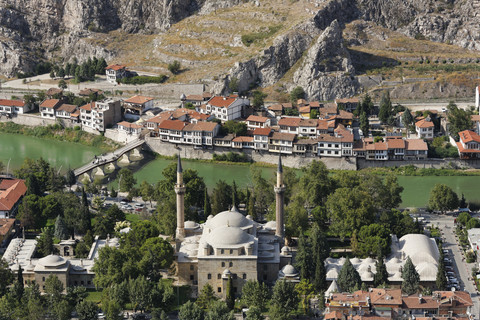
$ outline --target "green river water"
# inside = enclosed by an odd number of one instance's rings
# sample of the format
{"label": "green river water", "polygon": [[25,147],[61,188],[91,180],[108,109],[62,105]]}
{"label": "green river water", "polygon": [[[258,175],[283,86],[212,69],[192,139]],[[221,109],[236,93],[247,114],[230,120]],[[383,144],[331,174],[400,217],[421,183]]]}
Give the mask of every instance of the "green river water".
{"label": "green river water", "polygon": [[[42,157],[58,169],[62,165],[62,172],[69,168],[75,168],[80,166],[92,159],[94,154],[102,153],[99,149],[82,145],[11,134],[0,134],[0,159],[6,166],[10,158],[10,171],[18,168],[26,157],[37,159]],[[399,183],[404,187],[402,207],[422,207],[427,204],[430,191],[436,183],[445,183],[454,189],[459,195],[464,194],[467,200],[480,200],[480,176],[447,176],[443,177],[433,176],[422,177],[410,176],[398,176]],[[246,165],[232,165],[183,160],[184,168],[190,168],[198,171],[199,175],[203,177],[210,191],[217,181],[222,179],[231,184],[234,179],[238,186],[242,187],[251,184],[250,167]],[[162,178],[162,170],[173,160],[155,159],[145,165],[134,174],[139,184],[143,179],[153,184]],[[261,167],[265,178],[273,177],[275,168]]]}

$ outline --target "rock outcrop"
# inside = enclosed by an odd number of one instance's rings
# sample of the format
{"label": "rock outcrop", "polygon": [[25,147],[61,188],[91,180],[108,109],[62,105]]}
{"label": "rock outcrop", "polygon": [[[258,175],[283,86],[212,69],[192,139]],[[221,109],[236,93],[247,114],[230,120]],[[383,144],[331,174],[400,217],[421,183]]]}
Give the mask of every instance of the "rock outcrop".
{"label": "rock outcrop", "polygon": [[305,59],[299,69],[294,73],[292,87],[300,86],[304,89],[308,99],[313,100],[331,100],[337,97],[349,97],[354,95],[358,87],[358,83],[353,79],[354,68],[351,62],[349,53],[343,43],[342,31],[336,19],[318,38],[311,48],[307,52]]}

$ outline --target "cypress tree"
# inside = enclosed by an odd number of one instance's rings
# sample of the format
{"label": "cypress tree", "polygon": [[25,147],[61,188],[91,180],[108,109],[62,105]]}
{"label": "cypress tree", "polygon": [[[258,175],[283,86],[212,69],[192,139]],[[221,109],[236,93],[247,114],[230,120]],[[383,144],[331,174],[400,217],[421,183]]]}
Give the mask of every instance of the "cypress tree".
{"label": "cypress tree", "polygon": [[69,169],[66,176],[66,182],[68,186],[71,186],[76,183],[76,178],[73,170]]}
{"label": "cypress tree", "polygon": [[411,260],[409,256],[403,268],[402,276],[403,280],[402,285],[402,292],[403,292],[410,295],[415,293],[418,291],[420,278],[418,273],[415,268],[412,261]]}
{"label": "cypress tree", "polygon": [[229,274],[228,278],[226,292],[226,303],[229,310],[233,310],[235,303],[235,301],[233,291],[233,285],[231,276]]}
{"label": "cypress tree", "polygon": [[374,276],[374,287],[378,287],[385,283],[388,283],[388,274],[384,260],[382,256],[381,256],[377,258],[376,267],[376,272]]}
{"label": "cypress tree", "polygon": [[299,238],[297,255],[296,256],[296,261],[295,266],[300,272],[300,278],[305,279],[311,280],[314,270],[314,264],[312,250],[309,240],[301,233]]}
{"label": "cypress tree", "polygon": [[69,233],[66,225],[63,219],[60,215],[58,215],[55,222],[55,227],[54,236],[59,239],[62,240],[68,239],[69,235]]}
{"label": "cypress tree", "polygon": [[205,219],[210,215],[212,211],[211,208],[210,198],[208,194],[208,190],[205,186],[204,210],[204,215]]}
{"label": "cypress tree", "polygon": [[352,292],[356,289],[360,289],[362,283],[361,278],[359,274],[352,264],[349,258],[347,258],[338,275],[337,283],[341,290],[345,291]]}
{"label": "cypress tree", "polygon": [[23,270],[19,264],[17,275],[17,280],[14,284],[13,290],[16,297],[19,302],[20,302],[23,296],[24,291],[24,287]]}
{"label": "cypress tree", "polygon": [[314,282],[314,286],[317,292],[320,292],[326,289],[326,271],[324,263],[324,259],[322,259],[318,254],[317,256],[315,269]]}
{"label": "cypress tree", "polygon": [[233,180],[232,189],[232,205],[238,208],[238,198],[237,187],[235,181],[236,180]]}

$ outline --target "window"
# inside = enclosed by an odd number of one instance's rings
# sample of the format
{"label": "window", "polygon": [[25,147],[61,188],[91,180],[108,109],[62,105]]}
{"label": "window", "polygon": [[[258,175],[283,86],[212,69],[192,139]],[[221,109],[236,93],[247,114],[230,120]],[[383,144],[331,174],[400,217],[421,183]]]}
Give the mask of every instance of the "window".
{"label": "window", "polygon": [[45,277],[42,277],[42,281],[45,281]]}
{"label": "window", "polygon": [[218,274],[217,277],[217,279],[221,279],[221,274]]}
{"label": "window", "polygon": [[234,293],[237,293],[237,287],[234,287],[233,290]]}
{"label": "window", "polygon": [[230,249],[230,254],[233,254],[233,249]]}
{"label": "window", "polygon": [[194,270],[194,266],[192,265],[190,265],[190,270]]}
{"label": "window", "polygon": [[208,276],[209,281],[212,277],[210,273],[209,272]]}
{"label": "window", "polygon": [[263,274],[263,280],[266,281],[267,281],[267,274]]}
{"label": "window", "polygon": [[247,275],[244,273],[242,277],[243,279],[247,279]]}
{"label": "window", "polygon": [[81,285],[84,285],[84,281],[81,281]]}
{"label": "window", "polygon": [[229,262],[229,267],[233,267],[233,262]]}
{"label": "window", "polygon": [[224,249],[221,249],[221,254],[224,254]]}
{"label": "window", "polygon": [[218,287],[217,290],[218,293],[221,293],[222,291],[221,287]]}
{"label": "window", "polygon": [[192,280],[194,280],[194,275],[190,275],[190,280],[194,281]]}
{"label": "window", "polygon": [[267,271],[268,268],[267,265],[263,265],[263,270],[266,271]]}
{"label": "window", "polygon": [[225,262],[222,262],[221,265],[223,267],[225,267]]}

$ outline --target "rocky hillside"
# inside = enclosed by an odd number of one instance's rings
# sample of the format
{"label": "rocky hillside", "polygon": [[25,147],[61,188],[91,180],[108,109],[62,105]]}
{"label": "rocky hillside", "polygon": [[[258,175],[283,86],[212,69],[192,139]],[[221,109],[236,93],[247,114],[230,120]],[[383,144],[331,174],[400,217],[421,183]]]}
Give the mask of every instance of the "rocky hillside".
{"label": "rocky hillside", "polygon": [[[480,0],[281,0],[172,0],[168,1],[134,0],[0,0],[0,59],[0,73],[10,77],[18,71],[31,71],[40,60],[67,61],[73,57],[83,59],[93,55],[105,57],[111,61],[125,63],[133,68],[166,73],[166,65],[173,60],[180,60],[185,71],[169,81],[211,83],[214,91],[218,93],[228,92],[230,81],[235,80],[241,92],[259,85],[271,93],[286,91],[297,85],[304,86],[309,98],[327,100],[337,96],[350,96],[365,90],[382,85],[382,80],[404,81],[405,77],[448,77],[452,71],[462,71],[461,64],[468,70],[470,79],[478,77],[467,65],[480,62],[480,18],[476,13],[480,6]],[[433,64],[428,67],[411,68],[424,62]],[[453,63],[455,67],[441,68],[446,61]]]}

